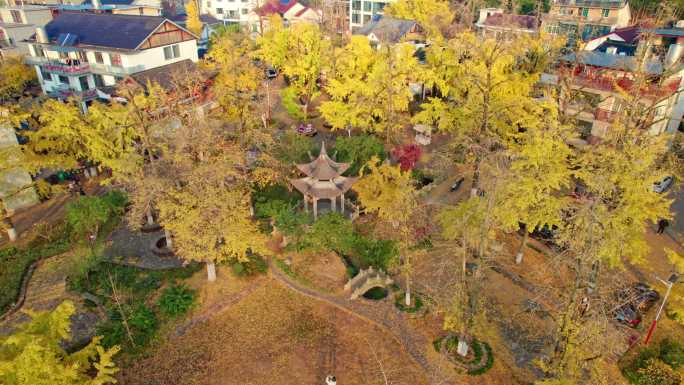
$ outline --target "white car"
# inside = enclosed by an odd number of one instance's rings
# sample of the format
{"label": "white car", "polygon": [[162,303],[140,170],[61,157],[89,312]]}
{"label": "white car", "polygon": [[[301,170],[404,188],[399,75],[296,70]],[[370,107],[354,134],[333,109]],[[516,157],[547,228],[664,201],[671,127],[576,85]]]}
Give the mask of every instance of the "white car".
{"label": "white car", "polygon": [[661,193],[665,192],[668,188],[670,188],[674,181],[672,176],[668,176],[659,182],[654,183],[653,187],[653,191],[657,193]]}

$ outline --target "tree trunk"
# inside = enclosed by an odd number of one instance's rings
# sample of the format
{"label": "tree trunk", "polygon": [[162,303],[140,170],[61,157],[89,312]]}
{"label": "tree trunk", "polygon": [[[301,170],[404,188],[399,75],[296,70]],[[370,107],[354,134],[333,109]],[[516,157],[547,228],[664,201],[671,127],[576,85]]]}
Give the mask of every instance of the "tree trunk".
{"label": "tree trunk", "polygon": [[518,251],[515,258],[515,263],[519,265],[522,261],[524,256],[524,250],[526,246],[527,240],[528,242],[529,233],[525,225],[523,228],[524,231],[523,238]]}
{"label": "tree trunk", "polygon": [[467,356],[468,352],[468,347],[469,349],[468,343],[464,335],[460,335],[458,341],[457,349],[457,353],[463,357]]}
{"label": "tree trunk", "polygon": [[408,307],[412,306],[411,305],[411,297],[410,280],[409,273],[407,269],[406,274],[406,284],[405,301],[405,305]]}
{"label": "tree trunk", "polygon": [[216,267],[214,262],[212,261],[208,261],[206,262],[207,272],[207,277],[209,282],[213,282],[216,281]]}
{"label": "tree trunk", "polygon": [[152,225],[154,224],[154,220],[151,209],[147,209],[146,211],[146,215],[147,225],[151,226]]}
{"label": "tree trunk", "polygon": [[166,246],[168,249],[172,249],[173,247],[172,239],[171,234],[169,230],[165,228],[164,231],[165,236],[166,240]]}
{"label": "tree trunk", "polygon": [[15,228],[13,227],[11,227],[6,230],[10,242],[15,242],[17,239],[17,233]]}

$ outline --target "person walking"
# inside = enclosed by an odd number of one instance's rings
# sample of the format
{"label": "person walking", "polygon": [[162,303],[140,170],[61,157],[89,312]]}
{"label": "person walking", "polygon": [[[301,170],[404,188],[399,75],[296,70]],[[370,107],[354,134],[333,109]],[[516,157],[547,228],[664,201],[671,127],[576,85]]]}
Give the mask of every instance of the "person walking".
{"label": "person walking", "polygon": [[657,234],[663,234],[665,230],[669,225],[669,222],[665,219],[661,219],[658,221],[658,225]]}

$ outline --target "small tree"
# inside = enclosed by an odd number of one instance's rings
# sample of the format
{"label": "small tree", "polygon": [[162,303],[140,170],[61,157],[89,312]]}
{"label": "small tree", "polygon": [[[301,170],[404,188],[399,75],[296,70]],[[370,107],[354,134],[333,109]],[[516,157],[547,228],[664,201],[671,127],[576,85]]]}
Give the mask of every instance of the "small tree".
{"label": "small tree", "polygon": [[189,0],[186,6],[187,19],[186,23],[189,30],[193,33],[199,36],[201,34],[203,26],[199,16],[199,6],[196,0]]}
{"label": "small tree", "polygon": [[118,371],[112,359],[119,350],[116,346],[110,349],[105,349],[100,345],[101,337],[96,337],[85,347],[75,352],[69,353],[60,344],[70,338],[70,318],[75,312],[74,304],[66,300],[51,312],[39,312],[27,311],[32,320],[23,324],[10,336],[0,338],[0,383],[8,385],[49,385],[58,384],[81,385],[101,385],[117,383],[113,375]]}
{"label": "small tree", "polygon": [[358,175],[362,167],[375,156],[382,162],[386,157],[385,151],[383,143],[373,136],[369,135],[357,135],[348,137],[341,136],[337,136],[334,149],[337,153],[337,161],[351,163],[346,175]]}

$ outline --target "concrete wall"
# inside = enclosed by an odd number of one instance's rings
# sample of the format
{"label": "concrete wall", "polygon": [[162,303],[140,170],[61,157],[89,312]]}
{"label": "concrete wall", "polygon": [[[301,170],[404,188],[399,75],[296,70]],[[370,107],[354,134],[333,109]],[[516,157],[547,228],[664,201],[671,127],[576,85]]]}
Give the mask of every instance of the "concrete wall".
{"label": "concrete wall", "polygon": [[[39,203],[39,199],[33,187],[25,188],[33,183],[29,173],[20,168],[10,170],[0,173],[0,197],[8,210],[16,210],[28,207]],[[6,127],[0,127],[0,148],[5,148],[11,146],[18,146],[16,135],[13,129]]]}
{"label": "concrete wall", "polygon": [[197,43],[196,39],[178,43],[181,55],[177,58],[165,61],[164,52],[164,47],[159,47],[143,50],[133,54],[122,55],[122,63],[124,67],[133,67],[137,69],[140,68],[140,71],[158,67],[187,59],[198,62]]}

